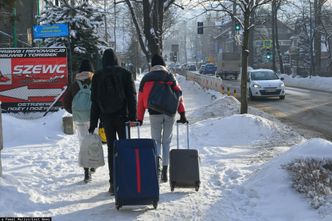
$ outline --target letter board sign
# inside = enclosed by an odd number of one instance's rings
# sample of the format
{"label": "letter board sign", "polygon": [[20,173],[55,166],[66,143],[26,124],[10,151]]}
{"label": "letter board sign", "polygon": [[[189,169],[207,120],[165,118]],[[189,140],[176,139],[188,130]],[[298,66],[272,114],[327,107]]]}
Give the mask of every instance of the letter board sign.
{"label": "letter board sign", "polygon": [[[1,106],[4,112],[44,112],[65,87],[68,81],[68,72],[66,48],[0,48],[0,100],[2,104]],[[59,109],[60,101],[59,103],[50,111],[55,111]]]}
{"label": "letter board sign", "polygon": [[33,38],[36,39],[50,38],[59,37],[68,37],[69,35],[69,31],[68,24],[66,23],[61,23],[57,24],[53,24],[39,25],[34,25],[33,28]]}

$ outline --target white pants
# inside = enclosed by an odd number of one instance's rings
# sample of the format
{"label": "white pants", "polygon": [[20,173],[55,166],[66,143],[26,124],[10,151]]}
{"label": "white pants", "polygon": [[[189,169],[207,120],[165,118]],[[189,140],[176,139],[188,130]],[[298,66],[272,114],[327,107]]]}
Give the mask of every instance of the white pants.
{"label": "white pants", "polygon": [[[167,115],[163,114],[159,114],[161,115],[150,115],[151,135],[152,139],[156,140],[157,146],[157,155],[162,157],[162,163],[163,166],[168,166],[169,156],[170,145],[172,138],[172,132],[175,119],[175,116],[171,117]],[[162,149],[162,156],[161,155],[161,147]]]}
{"label": "white pants", "polygon": [[83,138],[89,134],[88,130],[90,125],[90,122],[75,122],[74,120],[75,130],[76,131],[78,138],[80,146],[81,145]]}

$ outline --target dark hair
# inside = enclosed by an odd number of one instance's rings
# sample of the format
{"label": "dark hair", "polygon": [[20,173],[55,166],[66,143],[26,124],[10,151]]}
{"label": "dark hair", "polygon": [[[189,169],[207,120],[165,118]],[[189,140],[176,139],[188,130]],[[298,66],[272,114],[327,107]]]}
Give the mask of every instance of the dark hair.
{"label": "dark hair", "polygon": [[157,54],[153,55],[153,56],[151,60],[151,66],[160,65],[167,67],[166,66],[165,61],[163,59],[160,55]]}
{"label": "dark hair", "polygon": [[91,60],[85,59],[84,58],[81,62],[79,70],[79,72],[87,71],[94,72],[93,66],[92,65],[90,61]]}

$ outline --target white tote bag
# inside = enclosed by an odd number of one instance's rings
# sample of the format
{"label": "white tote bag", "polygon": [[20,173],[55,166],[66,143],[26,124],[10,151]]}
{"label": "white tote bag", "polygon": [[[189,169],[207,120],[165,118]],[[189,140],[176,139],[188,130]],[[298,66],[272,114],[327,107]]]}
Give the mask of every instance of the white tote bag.
{"label": "white tote bag", "polygon": [[100,167],[105,165],[104,158],[103,150],[102,146],[102,142],[100,138],[97,134],[89,134],[83,138],[80,148],[79,155],[79,164],[81,167],[88,168],[95,168]]}

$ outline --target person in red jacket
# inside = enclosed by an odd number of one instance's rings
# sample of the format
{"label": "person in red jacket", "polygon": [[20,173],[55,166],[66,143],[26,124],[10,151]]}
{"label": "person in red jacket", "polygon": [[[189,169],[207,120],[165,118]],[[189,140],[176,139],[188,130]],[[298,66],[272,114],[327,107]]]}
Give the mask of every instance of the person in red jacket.
{"label": "person in red jacket", "polygon": [[[140,82],[138,100],[137,115],[137,119],[142,125],[144,117],[145,110],[148,109],[151,128],[151,137],[156,141],[157,145],[157,154],[162,160],[162,168],[161,181],[164,182],[168,181],[167,175],[169,156],[170,145],[172,138],[172,134],[173,126],[175,119],[175,115],[171,116],[164,114],[148,108],[148,101],[151,90],[156,82],[160,81],[164,81],[168,84],[172,85],[172,89],[180,95],[178,108],[177,110],[180,115],[180,120],[177,121],[181,123],[186,123],[188,122],[185,115],[185,107],[180,86],[178,84],[173,74],[167,69],[164,61],[161,56],[156,54],[152,57],[151,64],[152,68],[151,68],[150,72],[145,75]],[[161,153],[161,148],[162,150],[162,156]]]}

